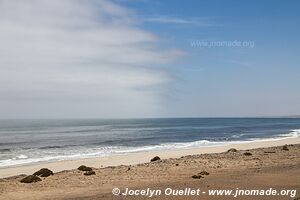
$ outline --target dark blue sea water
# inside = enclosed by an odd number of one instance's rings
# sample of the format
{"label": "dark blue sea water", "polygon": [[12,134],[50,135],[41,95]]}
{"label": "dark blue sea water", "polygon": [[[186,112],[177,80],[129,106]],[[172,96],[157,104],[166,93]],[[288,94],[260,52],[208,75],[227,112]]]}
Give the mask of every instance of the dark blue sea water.
{"label": "dark blue sea water", "polygon": [[14,165],[25,164],[44,161],[50,161],[74,159],[99,156],[106,156],[118,154],[123,154],[135,152],[176,149],[215,145],[222,145],[226,143],[231,143],[255,140],[291,137],[300,137],[300,118],[168,118],[163,119],[123,119],[105,120],[101,119],[67,120],[0,120],[0,167],[6,167]]}

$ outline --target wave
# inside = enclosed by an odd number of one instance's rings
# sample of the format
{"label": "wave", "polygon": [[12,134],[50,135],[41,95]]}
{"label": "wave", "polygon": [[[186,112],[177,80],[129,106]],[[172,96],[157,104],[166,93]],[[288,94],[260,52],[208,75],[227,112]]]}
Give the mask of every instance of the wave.
{"label": "wave", "polygon": [[[26,153],[14,154],[10,159],[0,160],[0,167],[6,167],[18,165],[23,165],[41,162],[46,162],[68,160],[74,160],[83,158],[100,157],[105,157],[113,155],[118,155],[141,152],[160,151],[166,150],[187,149],[200,147],[221,146],[231,144],[247,143],[255,141],[273,141],[291,138],[296,138],[300,137],[300,129],[295,129],[288,132],[290,133],[277,135],[276,137],[270,138],[254,138],[246,140],[234,141],[216,141],[202,140],[190,142],[166,143],[162,144],[141,146],[135,147],[117,146],[95,147],[90,147],[88,148],[83,146],[81,147],[77,146],[71,149],[67,149],[63,150],[62,146],[47,146],[39,149],[43,151],[37,151],[37,149],[32,149],[32,151],[26,151]],[[11,149],[1,149],[0,151],[5,151],[9,152]],[[51,152],[46,149],[52,150]],[[237,134],[236,138],[239,138]]]}
{"label": "wave", "polygon": [[47,146],[41,147],[38,149],[57,149],[65,147],[66,146],[57,146],[53,145],[55,146]]}
{"label": "wave", "polygon": [[4,149],[0,149],[0,153],[10,152],[12,150],[9,148],[2,148]]}
{"label": "wave", "polygon": [[296,138],[300,137],[300,129],[295,129],[293,130],[292,130],[288,133],[286,134],[282,134],[278,136],[282,137],[291,138]]}

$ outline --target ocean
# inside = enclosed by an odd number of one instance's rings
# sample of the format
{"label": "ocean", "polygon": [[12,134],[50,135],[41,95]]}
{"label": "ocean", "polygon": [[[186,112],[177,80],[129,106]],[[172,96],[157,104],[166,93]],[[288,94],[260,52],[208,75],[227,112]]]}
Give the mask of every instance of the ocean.
{"label": "ocean", "polygon": [[101,157],[139,152],[167,150],[222,145],[229,143],[238,143],[247,142],[255,140],[271,140],[283,138],[294,138],[300,136],[300,118],[156,118],[149,119],[90,119],[30,120],[0,120],[0,167],[3,168],[11,166],[28,164],[33,163],[76,159],[94,157]]}

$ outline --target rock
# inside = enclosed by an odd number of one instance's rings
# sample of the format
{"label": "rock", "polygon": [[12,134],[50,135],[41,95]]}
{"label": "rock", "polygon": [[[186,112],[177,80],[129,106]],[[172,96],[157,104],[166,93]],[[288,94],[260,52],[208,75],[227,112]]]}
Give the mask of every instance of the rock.
{"label": "rock", "polygon": [[237,149],[233,148],[230,149],[226,152],[229,153],[233,153],[237,152]]}
{"label": "rock", "polygon": [[195,179],[199,179],[204,177],[198,174],[197,175],[193,175],[192,178]]}
{"label": "rock", "polygon": [[253,154],[249,152],[245,152],[244,155],[247,156],[251,156]]}
{"label": "rock", "polygon": [[42,181],[41,178],[37,177],[39,176],[34,175],[30,175],[20,180],[21,183],[30,183],[35,182]]}
{"label": "rock", "polygon": [[156,161],[161,160],[159,156],[155,156],[155,157],[151,159],[151,163],[152,162]]}
{"label": "rock", "polygon": [[90,167],[84,166],[86,165],[80,165],[82,166],[78,167],[78,170],[83,171],[92,171],[92,168]]}
{"label": "rock", "polygon": [[287,151],[289,150],[288,146],[286,145],[285,144],[282,148],[282,150]]}
{"label": "rock", "polygon": [[209,175],[209,172],[205,171],[202,171],[198,174],[201,175]]}
{"label": "rock", "polygon": [[54,174],[53,173],[51,170],[50,170],[46,168],[43,168],[41,169],[33,174],[33,175],[43,177],[47,177]]}
{"label": "rock", "polygon": [[177,164],[174,165],[179,166],[178,162]]}
{"label": "rock", "polygon": [[90,170],[92,171],[87,171],[83,174],[87,176],[88,176],[97,174],[94,172],[96,171]]}

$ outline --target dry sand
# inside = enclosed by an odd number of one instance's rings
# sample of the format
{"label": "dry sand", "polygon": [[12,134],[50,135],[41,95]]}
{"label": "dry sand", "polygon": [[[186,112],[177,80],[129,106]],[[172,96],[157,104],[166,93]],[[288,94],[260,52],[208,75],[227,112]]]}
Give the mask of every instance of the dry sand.
{"label": "dry sand", "polygon": [[[298,137],[293,139],[253,142],[222,146],[160,152],[138,153],[107,158],[97,158],[58,162],[16,167],[4,169],[0,169],[0,175],[3,177],[24,173],[31,174],[41,168],[46,167],[56,172],[53,176],[42,178],[42,181],[34,183],[20,183],[21,176],[0,179],[0,200],[15,199],[146,199],[150,197],[142,196],[116,196],[112,195],[111,190],[116,187],[121,189],[122,193],[126,188],[137,189],[147,189],[147,188],[164,190],[165,188],[182,189],[188,187],[207,191],[210,189],[267,189],[271,188],[279,190],[284,189],[297,190],[295,197],[285,196],[240,196],[236,198],[225,196],[214,197],[202,194],[201,196],[167,196],[163,195],[151,197],[151,199],[264,199],[295,199],[300,196],[300,141]],[[88,176],[84,176],[83,173],[75,168],[84,164],[95,168],[96,175]],[[203,170],[207,170],[210,174],[200,179],[194,179],[190,177],[196,174]],[[158,154],[164,160],[149,163],[149,159]],[[289,145],[287,152],[277,145],[289,144],[293,143],[296,145]],[[224,152],[232,147],[240,150],[235,153]],[[253,154],[249,156],[244,155],[247,148]],[[61,171],[67,169],[72,169],[74,170]]]}

